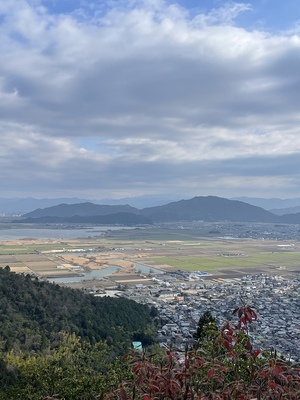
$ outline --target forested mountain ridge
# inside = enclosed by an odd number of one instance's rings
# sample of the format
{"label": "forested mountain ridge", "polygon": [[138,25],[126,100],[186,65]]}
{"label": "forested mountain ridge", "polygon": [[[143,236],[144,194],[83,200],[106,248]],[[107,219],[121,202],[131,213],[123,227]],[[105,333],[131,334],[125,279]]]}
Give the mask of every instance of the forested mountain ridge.
{"label": "forested mountain ridge", "polygon": [[62,204],[42,209],[37,209],[33,211],[23,215],[25,218],[32,217],[34,218],[47,216],[48,217],[67,217],[80,216],[84,217],[93,216],[101,216],[114,214],[119,213],[129,213],[138,214],[139,210],[135,208],[128,205],[101,205],[88,202],[83,203],[73,204]]}
{"label": "forested mountain ridge", "polygon": [[[169,203],[165,205],[146,208],[141,210],[127,205],[123,206],[102,206],[90,203],[85,203],[73,205],[63,204],[59,206],[51,207],[42,210],[38,209],[30,213],[23,215],[23,219],[18,222],[29,222],[33,223],[48,222],[55,222],[54,218],[58,217],[63,218],[65,222],[73,222],[68,218],[74,218],[74,222],[100,223],[100,215],[107,217],[106,222],[110,219],[112,224],[124,224],[137,220],[137,215],[141,218],[139,223],[144,224],[167,222],[171,222],[201,220],[208,221],[234,221],[257,222],[279,222],[281,218],[261,208],[240,201],[230,200],[214,196],[201,196],[186,200],[182,200]],[[121,218],[121,214],[125,209],[127,214],[127,219]],[[60,218],[59,222],[64,221]]]}
{"label": "forested mountain ridge", "polygon": [[300,223],[300,213],[296,214],[288,214],[280,216],[274,214],[260,207],[248,204],[244,202],[236,200],[230,200],[214,196],[201,196],[186,200],[181,200],[164,205],[146,208],[140,210],[129,205],[119,206],[98,205],[91,203],[84,203],[72,205],[64,204],[44,209],[38,209],[30,213],[23,215],[23,219],[13,221],[15,222],[34,223],[80,223],[99,224],[122,225],[145,225],[155,223],[173,222],[202,220],[209,222],[227,221],[234,222],[286,223],[291,224]]}
{"label": "forested mountain ridge", "polygon": [[189,221],[193,220],[216,221],[223,221],[221,220],[231,221],[272,222],[277,221],[277,217],[271,213],[261,208],[239,201],[230,200],[214,196],[208,196],[204,197],[200,196],[187,200],[182,200],[161,206],[146,208],[141,211],[141,214],[151,219],[155,222]]}
{"label": "forested mountain ridge", "polygon": [[62,332],[74,333],[78,336],[93,343],[103,340],[114,347],[116,352],[126,351],[130,345],[133,336],[141,334],[147,330],[154,331],[149,307],[139,304],[131,300],[105,297],[101,298],[85,294],[81,291],[37,280],[28,275],[16,274],[9,271],[9,266],[4,269],[0,268],[0,333],[2,344],[5,350],[13,349],[22,349],[26,351],[39,351],[51,346]]}

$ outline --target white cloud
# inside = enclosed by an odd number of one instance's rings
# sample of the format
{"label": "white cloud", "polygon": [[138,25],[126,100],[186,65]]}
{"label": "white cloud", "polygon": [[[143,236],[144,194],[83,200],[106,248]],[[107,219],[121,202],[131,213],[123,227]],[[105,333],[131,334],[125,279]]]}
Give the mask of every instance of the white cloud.
{"label": "white cloud", "polygon": [[[17,169],[25,173],[28,190],[45,191],[49,188],[59,191],[67,188],[75,196],[78,189],[94,193],[95,182],[101,177],[101,189],[116,193],[126,187],[129,193],[167,190],[168,185],[173,192],[189,185],[191,193],[201,183],[203,188],[212,191],[212,182],[218,182],[220,196],[225,187],[236,192],[239,184],[243,195],[245,188],[253,191],[254,185],[265,186],[269,171],[261,171],[262,179],[254,179],[264,164],[260,162],[254,174],[250,160],[260,157],[268,165],[269,157],[283,157],[300,153],[299,119],[300,65],[300,37],[286,32],[276,36],[262,31],[249,31],[234,25],[234,20],[243,12],[251,12],[250,4],[243,3],[228,3],[217,9],[191,17],[186,9],[160,0],[123,2],[111,2],[101,7],[96,3],[82,2],[81,8],[71,14],[51,14],[41,2],[9,0],[0,4],[0,51],[3,62],[0,66],[0,109],[2,150],[1,166],[10,177],[17,176]],[[278,183],[286,179],[288,191],[292,188],[288,163],[280,163],[282,169],[278,175]],[[240,162],[245,163],[244,175],[249,175],[249,186],[241,185]],[[87,148],[79,142],[88,138],[97,144],[94,149]],[[226,180],[223,175],[226,160],[232,160]],[[9,187],[9,180],[2,177],[5,188]],[[295,187],[299,182],[292,177]]]}
{"label": "white cloud", "polygon": [[202,24],[208,25],[215,24],[222,24],[224,25],[233,24],[235,19],[242,13],[248,11],[252,10],[251,4],[247,3],[226,2],[223,6],[217,8],[213,8],[209,13],[205,15],[201,14],[197,16],[196,20]]}

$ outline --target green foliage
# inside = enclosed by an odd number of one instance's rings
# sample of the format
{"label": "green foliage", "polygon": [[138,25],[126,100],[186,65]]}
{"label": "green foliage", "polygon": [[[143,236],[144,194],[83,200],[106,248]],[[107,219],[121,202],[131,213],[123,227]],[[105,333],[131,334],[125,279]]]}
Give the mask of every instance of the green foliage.
{"label": "green foliage", "polygon": [[195,334],[194,337],[202,341],[205,337],[207,339],[216,335],[217,328],[215,319],[212,315],[210,311],[205,311],[201,317],[200,317],[197,325],[197,329]]}
{"label": "green foliage", "polygon": [[94,344],[81,340],[73,334],[62,334],[58,347],[48,352],[48,354],[36,354],[30,355],[23,353],[16,355],[11,351],[4,356],[5,371],[12,371],[16,377],[4,385],[2,384],[0,388],[0,399],[13,400],[18,399],[39,400],[47,396],[59,396],[59,400],[89,399],[95,399],[97,395],[117,387],[119,381],[130,378],[129,364],[122,360],[122,368],[119,368],[117,361],[111,362],[109,348],[105,342]]}
{"label": "green foliage", "polygon": [[74,333],[82,338],[94,343],[104,340],[112,346],[115,355],[128,351],[134,332],[140,333],[147,332],[148,339],[153,341],[154,329],[149,307],[130,300],[118,298],[98,298],[85,294],[80,291],[32,279],[29,275],[20,275],[10,272],[8,268],[0,269],[0,344],[3,350],[7,351],[12,349],[16,351],[33,351],[37,352],[54,346],[59,340],[60,332]]}

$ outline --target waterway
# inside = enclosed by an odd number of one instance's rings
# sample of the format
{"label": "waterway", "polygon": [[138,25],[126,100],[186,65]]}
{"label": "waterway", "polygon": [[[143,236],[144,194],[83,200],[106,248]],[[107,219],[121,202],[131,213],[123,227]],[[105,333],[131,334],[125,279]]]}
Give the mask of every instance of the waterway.
{"label": "waterway", "polygon": [[164,274],[165,272],[161,270],[144,265],[143,264],[135,263],[135,268],[138,273],[139,271],[147,275],[150,274],[154,276],[155,275]]}
{"label": "waterway", "polygon": [[134,229],[134,227],[112,226],[97,226],[77,228],[59,228],[55,229],[51,228],[43,228],[29,227],[20,228],[18,227],[6,228],[4,224],[0,224],[0,241],[12,240],[25,239],[29,238],[32,239],[67,239],[86,238],[100,236],[106,232],[110,230],[130,229]]}
{"label": "waterway", "polygon": [[[116,265],[109,265],[107,268],[97,269],[85,272],[81,272],[81,276],[60,277],[47,279],[51,282],[60,283],[65,283],[82,282],[83,280],[100,279],[107,276],[111,275],[118,271],[120,267]],[[143,273],[147,275],[149,274],[153,276],[165,273],[164,271],[144,265],[143,264],[135,263],[135,268],[137,272]]]}
{"label": "waterway", "polygon": [[101,269],[88,271],[79,276],[63,277],[55,278],[51,278],[47,279],[51,282],[58,283],[76,283],[84,281],[82,280],[100,279],[104,277],[112,274],[116,272],[120,269],[120,267],[115,265],[109,265],[108,267]]}

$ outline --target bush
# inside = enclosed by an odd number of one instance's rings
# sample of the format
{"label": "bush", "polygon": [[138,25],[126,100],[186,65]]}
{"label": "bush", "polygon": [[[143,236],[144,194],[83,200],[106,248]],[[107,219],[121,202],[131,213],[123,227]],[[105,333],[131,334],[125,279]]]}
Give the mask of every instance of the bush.
{"label": "bush", "polygon": [[269,400],[282,399],[295,400],[300,399],[300,370],[297,365],[292,365],[282,360],[274,353],[261,352],[260,349],[253,349],[249,333],[249,324],[258,317],[255,312],[250,306],[243,305],[232,312],[239,318],[236,326],[226,323],[221,330],[216,331],[213,338],[209,334],[209,340],[199,340],[196,346],[192,349],[187,348],[184,354],[169,350],[164,361],[154,362],[145,354],[130,354],[130,359],[134,376],[132,380],[122,382],[117,390],[105,395],[105,400],[183,400],[187,399],[196,400]]}

